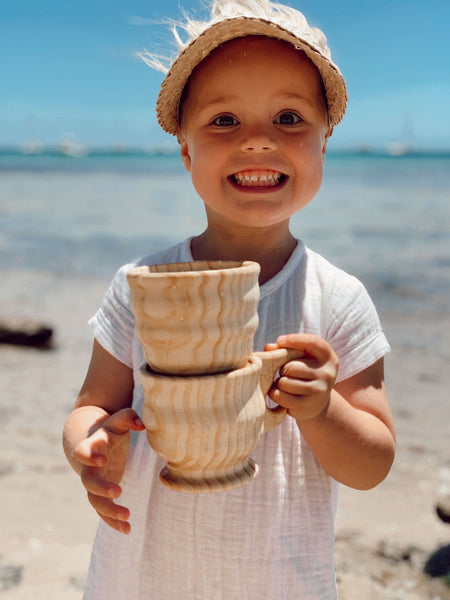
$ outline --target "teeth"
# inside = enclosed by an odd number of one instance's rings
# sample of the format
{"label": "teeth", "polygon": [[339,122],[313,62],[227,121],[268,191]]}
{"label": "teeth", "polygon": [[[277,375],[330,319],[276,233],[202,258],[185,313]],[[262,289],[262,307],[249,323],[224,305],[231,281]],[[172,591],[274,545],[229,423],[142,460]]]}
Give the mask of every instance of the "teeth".
{"label": "teeth", "polygon": [[270,171],[271,172],[265,171],[250,171],[243,171],[237,173],[233,175],[233,179],[239,184],[245,186],[245,185],[256,186],[268,186],[266,185],[274,186],[278,184],[282,175],[280,172]]}

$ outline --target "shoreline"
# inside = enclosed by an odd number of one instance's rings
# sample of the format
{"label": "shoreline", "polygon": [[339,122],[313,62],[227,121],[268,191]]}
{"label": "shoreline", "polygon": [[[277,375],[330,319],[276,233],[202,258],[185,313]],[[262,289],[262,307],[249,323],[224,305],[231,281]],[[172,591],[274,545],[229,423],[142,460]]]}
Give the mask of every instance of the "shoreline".
{"label": "shoreline", "polygon": [[[0,299],[0,310],[10,316],[30,317],[47,322],[55,328],[55,349],[43,351],[0,344],[0,357],[3,363],[0,433],[5,440],[0,461],[0,588],[10,600],[80,600],[98,517],[87,502],[83,488],[64,458],[61,445],[62,426],[79,390],[89,361],[92,339],[87,323],[105,293],[108,281],[90,277],[88,286],[83,289],[79,280],[47,274],[4,272]],[[439,495],[450,490],[450,457],[448,451],[448,390],[450,386],[450,314],[423,312],[415,314],[384,313],[380,317],[393,350],[386,360],[387,388],[397,429],[398,447],[396,461],[387,479],[374,490],[361,492],[342,487],[336,527],[336,566],[341,600],[381,600],[404,598],[419,600],[450,598],[450,588],[421,574],[425,560],[437,548],[450,543],[450,527],[437,519],[434,507]]]}

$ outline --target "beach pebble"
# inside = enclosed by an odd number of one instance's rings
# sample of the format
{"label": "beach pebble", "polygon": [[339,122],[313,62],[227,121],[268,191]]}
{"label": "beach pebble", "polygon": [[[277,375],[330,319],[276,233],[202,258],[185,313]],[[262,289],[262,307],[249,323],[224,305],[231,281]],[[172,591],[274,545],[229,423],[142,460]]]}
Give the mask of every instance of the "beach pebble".
{"label": "beach pebble", "polygon": [[431,577],[445,577],[450,575],[450,545],[447,545],[440,548],[433,553],[429,558],[426,563],[424,568],[424,572]]}
{"label": "beach pebble", "polygon": [[3,564],[0,558],[0,591],[4,591],[16,586],[20,584],[22,577],[22,572],[23,570],[22,566],[18,565]]}
{"label": "beach pebble", "polygon": [[441,521],[445,523],[450,523],[450,494],[440,497],[436,504],[436,512]]}

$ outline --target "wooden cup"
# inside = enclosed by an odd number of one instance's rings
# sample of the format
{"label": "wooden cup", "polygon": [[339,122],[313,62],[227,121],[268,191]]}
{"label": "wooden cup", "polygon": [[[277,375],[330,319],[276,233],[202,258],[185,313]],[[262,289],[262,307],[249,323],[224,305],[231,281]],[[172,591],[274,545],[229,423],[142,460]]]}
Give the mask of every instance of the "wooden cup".
{"label": "wooden cup", "polygon": [[253,337],[258,325],[257,309],[259,300],[258,279],[260,268],[258,263],[247,261],[196,261],[192,262],[138,267],[126,273],[130,289],[130,304],[135,317],[136,334],[143,347],[145,358],[153,371],[174,374],[198,374],[224,372],[245,366],[253,347]]}
{"label": "wooden cup", "polygon": [[214,492],[234,488],[251,480],[257,475],[258,467],[249,455],[264,433],[281,423],[288,411],[279,406],[274,409],[267,408],[265,399],[277,370],[288,361],[300,357],[303,353],[287,349],[278,349],[268,352],[256,352],[251,355],[245,367],[221,374],[192,376],[173,376],[154,373],[145,364],[141,369],[140,375],[144,390],[143,420],[146,427],[148,440],[152,447],[167,463],[160,474],[161,481],[167,486],[175,490],[194,493]]}

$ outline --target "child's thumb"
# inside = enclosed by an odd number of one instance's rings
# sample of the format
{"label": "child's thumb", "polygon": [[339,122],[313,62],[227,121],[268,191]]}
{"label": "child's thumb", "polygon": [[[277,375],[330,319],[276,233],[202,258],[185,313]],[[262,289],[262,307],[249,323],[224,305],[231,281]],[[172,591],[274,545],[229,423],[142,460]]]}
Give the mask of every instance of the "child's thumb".
{"label": "child's thumb", "polygon": [[120,434],[126,433],[130,430],[139,431],[144,429],[144,425],[138,414],[132,408],[124,408],[111,415],[103,425],[105,429],[113,433]]}

